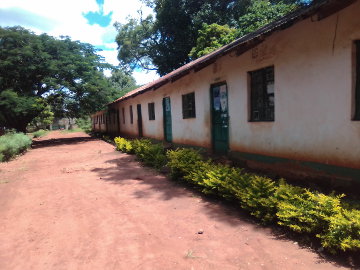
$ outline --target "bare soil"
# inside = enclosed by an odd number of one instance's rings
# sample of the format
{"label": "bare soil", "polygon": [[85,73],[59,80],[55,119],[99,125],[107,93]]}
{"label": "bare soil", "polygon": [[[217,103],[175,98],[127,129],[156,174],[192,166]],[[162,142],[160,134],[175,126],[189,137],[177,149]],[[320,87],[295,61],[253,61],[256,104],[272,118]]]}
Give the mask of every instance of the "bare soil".
{"label": "bare soil", "polygon": [[347,269],[344,265],[340,265],[322,258],[319,254],[301,246],[293,240],[285,239],[273,232],[272,228],[264,228],[249,219],[234,207],[202,197],[198,194],[172,181],[135,161],[135,157],[114,151],[113,146],[100,140],[92,138],[83,133],[69,133],[53,132],[36,142],[32,150],[10,162],[0,164],[0,269],[197,269]]}

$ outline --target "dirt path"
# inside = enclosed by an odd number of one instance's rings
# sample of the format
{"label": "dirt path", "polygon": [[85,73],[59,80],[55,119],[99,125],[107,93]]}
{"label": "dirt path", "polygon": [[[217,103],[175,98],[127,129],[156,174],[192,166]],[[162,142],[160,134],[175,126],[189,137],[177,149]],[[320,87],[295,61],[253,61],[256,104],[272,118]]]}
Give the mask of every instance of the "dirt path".
{"label": "dirt path", "polygon": [[58,132],[53,132],[41,140],[31,151],[11,162],[0,164],[0,269],[176,269],[346,269],[323,260],[316,254],[300,247],[292,241],[279,239],[268,229],[262,228],[243,217],[236,211],[217,203],[211,202],[181,187],[134,161],[135,157],[115,152],[113,146],[99,140],[93,139],[82,133],[63,134]]}

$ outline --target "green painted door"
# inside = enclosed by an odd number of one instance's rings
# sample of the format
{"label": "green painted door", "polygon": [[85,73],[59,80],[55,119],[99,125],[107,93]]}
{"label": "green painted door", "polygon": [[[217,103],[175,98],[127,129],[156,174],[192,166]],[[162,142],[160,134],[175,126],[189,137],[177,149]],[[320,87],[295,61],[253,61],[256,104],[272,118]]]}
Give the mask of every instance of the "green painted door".
{"label": "green painted door", "polygon": [[229,146],[229,125],[228,104],[228,100],[227,87],[226,83],[216,84],[211,86],[211,100],[212,122],[212,140],[213,148],[214,152],[219,153],[227,153]]}
{"label": "green painted door", "polygon": [[172,128],[171,109],[171,104],[170,97],[167,97],[163,98],[163,109],[164,127],[164,137],[166,141],[171,142],[172,140]]}

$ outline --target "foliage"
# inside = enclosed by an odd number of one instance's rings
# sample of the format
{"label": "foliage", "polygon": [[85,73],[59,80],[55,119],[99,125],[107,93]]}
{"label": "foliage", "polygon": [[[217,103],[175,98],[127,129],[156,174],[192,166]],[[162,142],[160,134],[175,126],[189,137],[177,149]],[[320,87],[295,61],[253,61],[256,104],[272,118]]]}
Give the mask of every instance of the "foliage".
{"label": "foliage", "polygon": [[146,139],[138,139],[131,141],[121,137],[117,137],[114,139],[116,146],[117,150],[127,153],[135,153],[139,160],[143,161],[147,165],[151,166],[157,169],[161,168],[166,165],[166,160],[165,151],[163,145],[159,143],[154,145],[150,140]]}
{"label": "foliage", "polygon": [[111,76],[109,79],[110,82],[112,87],[116,90],[116,97],[114,98],[118,98],[125,95],[125,94],[134,89],[137,88],[136,81],[131,75],[124,71],[120,69],[118,69],[112,71]]}
{"label": "foliage", "polygon": [[103,58],[99,56],[92,45],[75,41],[71,41],[69,37],[54,38],[45,34],[37,35],[19,26],[13,27],[0,28],[0,121],[0,125],[24,131],[27,125],[45,109],[48,105],[52,105],[52,111],[58,116],[75,117],[100,110],[102,106],[112,100],[114,92],[101,70],[112,67],[103,62]]}
{"label": "foliage", "polygon": [[351,250],[360,251],[360,210],[354,209],[351,204],[344,204],[341,200],[344,195],[328,195],[287,184],[282,178],[277,182],[269,178],[254,174],[246,173],[242,169],[214,163],[210,160],[204,160],[198,151],[189,148],[172,150],[168,150],[165,157],[163,145],[159,144],[154,144],[148,139],[135,140],[131,141],[118,137],[115,141],[118,149],[125,152],[129,152],[127,145],[131,145],[131,151],[135,152],[139,159],[147,164],[156,168],[163,167],[167,159],[167,165],[170,169],[170,174],[173,179],[180,179],[200,188],[203,193],[221,196],[238,202],[241,207],[263,222],[276,222],[280,225],[300,233],[306,233],[320,238],[323,246],[331,252]]}
{"label": "foliage", "polygon": [[[224,34],[223,28],[228,25],[230,29],[236,28],[238,32],[237,37],[247,31],[257,28],[285,13],[295,6],[308,1],[294,0],[286,0],[282,1],[276,0],[267,1],[263,0],[245,0],[241,1],[231,0],[203,0],[199,1],[189,0],[141,0],[153,9],[155,16],[142,17],[140,11],[140,19],[130,18],[126,24],[115,23],[118,34],[116,39],[119,49],[118,58],[121,64],[132,70],[137,68],[154,69],[162,76],[191,61],[189,54],[193,59],[211,51],[232,41],[233,36]],[[203,24],[211,25],[215,24],[220,25],[212,28],[211,33],[199,33],[204,30]],[[207,37],[213,33],[218,37],[205,42],[199,37],[202,35]],[[257,15],[260,19],[256,20]]]}
{"label": "foliage", "polygon": [[92,128],[91,123],[91,119],[89,117],[85,116],[77,119],[76,118],[76,123],[78,127],[82,130],[87,133],[90,133]]}
{"label": "foliage", "polygon": [[198,37],[196,41],[196,46],[192,48],[189,55],[193,60],[207,54],[235,40],[236,36],[236,29],[231,28],[227,25],[223,25],[213,24],[209,25],[204,23],[198,33]]}
{"label": "foliage", "polygon": [[340,200],[344,195],[334,196],[330,195],[330,196],[320,193],[314,193],[305,189],[301,192],[296,192],[290,197],[278,203],[278,210],[277,215],[280,225],[286,226],[295,231],[300,232],[313,233],[311,234],[319,233],[329,226],[329,218],[337,214],[341,210]]}
{"label": "foliage", "polygon": [[329,217],[329,224],[328,229],[324,232],[318,235],[321,240],[324,247],[329,249],[333,254],[338,250],[354,250],[352,251],[360,250],[360,210],[349,210],[343,209],[335,214]]}
{"label": "foliage", "polygon": [[150,140],[146,139],[142,139],[138,140],[134,140],[132,143],[133,148],[135,153],[137,157],[147,165],[151,166],[157,169],[159,169],[163,167],[166,163],[166,158],[165,151],[163,145],[159,143],[157,144],[152,144]]}
{"label": "foliage", "polygon": [[240,17],[238,23],[238,36],[242,36],[246,34],[250,33],[273,21],[282,16],[283,16],[292,11],[298,6],[293,3],[287,4],[281,1],[277,3],[273,3],[268,0],[252,0],[250,5],[247,9],[246,14]]}
{"label": "foliage", "polygon": [[[54,114],[51,110],[51,108],[48,104],[40,113],[40,114],[35,117],[29,124],[29,125],[37,127],[37,128],[42,127],[46,127],[52,124],[54,119]],[[44,101],[40,99],[39,99],[40,102]]]}
{"label": "foliage", "polygon": [[173,179],[178,179],[182,178],[186,175],[193,171],[197,168],[199,164],[196,164],[200,161],[202,161],[202,158],[198,151],[188,148],[183,148],[181,149],[171,150],[167,151],[166,155],[168,160],[167,166],[171,169],[170,174]]}
{"label": "foliage", "polygon": [[6,134],[2,136],[0,136],[0,162],[7,161],[9,160],[13,157],[29,148],[32,142],[30,138],[26,135],[22,133],[15,133],[11,132]]}
{"label": "foliage", "polygon": [[121,137],[117,137],[113,139],[116,145],[116,149],[125,153],[132,153],[134,152],[133,145],[131,141]]}
{"label": "foliage", "polygon": [[49,131],[41,129],[39,130],[34,132],[33,135],[34,138],[39,138],[45,136]]}

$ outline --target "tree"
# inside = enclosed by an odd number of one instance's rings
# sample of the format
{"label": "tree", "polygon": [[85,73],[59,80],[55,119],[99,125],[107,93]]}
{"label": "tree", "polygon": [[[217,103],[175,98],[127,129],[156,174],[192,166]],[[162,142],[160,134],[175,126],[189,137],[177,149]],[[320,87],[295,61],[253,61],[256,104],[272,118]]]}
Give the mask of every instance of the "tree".
{"label": "tree", "polygon": [[[125,24],[115,24],[118,31],[116,40],[119,46],[119,51],[118,58],[122,64],[131,70],[137,68],[156,69],[158,74],[162,75],[166,74],[187,63],[192,59],[189,56],[192,49],[197,46],[197,41],[200,36],[199,30],[206,31],[203,27],[204,22],[208,25],[217,24],[222,26],[227,25],[231,28],[240,29],[239,18],[242,18],[241,24],[252,20],[252,18],[243,18],[249,11],[262,16],[262,22],[266,21],[266,10],[271,13],[270,17],[274,17],[272,13],[284,14],[285,10],[280,9],[289,5],[305,3],[310,1],[304,0],[280,0],[264,1],[276,6],[275,10],[265,5],[261,7],[253,4],[263,0],[148,0],[141,0],[154,10],[155,18],[151,17],[136,19],[132,18]],[[226,37],[225,40],[219,41],[219,43],[230,41]],[[214,48],[219,45],[211,44],[209,46]],[[259,10],[261,8],[266,8],[264,12]],[[260,25],[256,23],[256,28]],[[199,51],[203,51],[199,46]],[[244,30],[250,30],[250,27]],[[220,39],[223,39],[222,34]]]}
{"label": "tree", "polygon": [[233,41],[236,37],[237,30],[226,25],[210,24],[212,25],[204,24],[203,25],[202,29],[199,30],[199,34],[197,39],[196,46],[192,48],[189,55],[193,60],[207,54]]}
{"label": "tree", "polygon": [[[277,3],[273,3],[268,0],[252,0],[251,4],[248,8],[246,14],[240,17],[238,23],[238,30],[239,28],[238,36],[242,36],[246,34],[250,33],[275,20],[280,17],[285,15],[298,7],[297,4],[291,3],[287,4],[281,1]],[[290,0],[286,2],[291,2]]]}
{"label": "tree", "polygon": [[54,112],[77,116],[90,113],[100,109],[113,98],[116,93],[102,73],[103,69],[112,67],[103,62],[103,58],[95,53],[97,52],[92,45],[75,41],[71,41],[69,37],[54,38],[45,34],[37,35],[19,26],[17,27],[0,28],[0,125],[19,130],[24,132],[28,123],[41,113],[47,105],[51,105],[58,110]]}
{"label": "tree", "polygon": [[275,1],[271,2],[268,0],[252,0],[250,6],[246,9],[246,13],[240,17],[235,28],[231,28],[226,25],[210,24],[212,25],[203,24],[203,28],[199,30],[196,46],[192,48],[190,55],[192,59],[195,59],[211,52],[233,41],[238,38],[254,31],[288,13],[298,7],[298,5],[290,2],[295,2],[289,0],[287,4],[281,1]]}
{"label": "tree", "polygon": [[113,89],[115,90],[116,94],[116,98],[118,98],[124,95],[130,91],[138,87],[136,83],[136,81],[131,75],[124,71],[120,69],[117,69],[112,71],[111,78],[110,76],[109,80]]}
{"label": "tree", "polygon": [[38,115],[31,121],[30,125],[36,127],[37,129],[41,127],[45,127],[50,126],[53,122],[54,118],[54,114],[51,109],[51,105],[50,107],[49,105],[45,107],[42,112]]}
{"label": "tree", "polygon": [[121,63],[131,69],[139,68],[156,69],[160,75],[166,74],[190,61],[189,53],[196,44],[196,40],[198,36],[198,30],[202,28],[203,23],[211,24],[213,23],[234,25],[239,17],[244,11],[250,0],[239,1],[233,0],[144,0],[146,4],[153,8],[156,14],[155,19],[151,17],[144,19],[129,19],[128,23],[115,25],[118,31],[116,40],[119,46],[119,52],[118,57]]}

